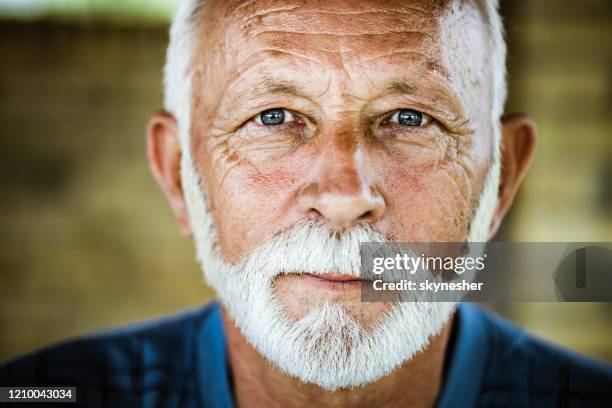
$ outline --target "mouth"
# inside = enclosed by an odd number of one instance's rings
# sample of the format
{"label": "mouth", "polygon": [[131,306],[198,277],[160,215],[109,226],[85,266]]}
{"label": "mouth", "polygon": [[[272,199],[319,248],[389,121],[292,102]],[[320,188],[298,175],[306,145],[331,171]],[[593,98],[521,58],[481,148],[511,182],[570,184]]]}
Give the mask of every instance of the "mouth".
{"label": "mouth", "polygon": [[326,273],[322,274],[317,274],[305,273],[297,277],[304,284],[314,288],[332,292],[351,292],[360,290],[363,279],[351,275]]}

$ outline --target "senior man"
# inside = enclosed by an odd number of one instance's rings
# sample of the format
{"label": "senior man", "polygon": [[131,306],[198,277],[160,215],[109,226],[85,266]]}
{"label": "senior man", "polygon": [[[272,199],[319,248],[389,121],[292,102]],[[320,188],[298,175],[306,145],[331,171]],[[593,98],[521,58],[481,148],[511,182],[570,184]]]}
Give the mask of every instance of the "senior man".
{"label": "senior man", "polygon": [[505,46],[495,1],[240,1],[186,0],[179,7],[172,25],[165,72],[165,112],[154,114],[148,128],[148,152],[152,170],[185,233],[193,236],[205,276],[221,301],[179,316],[55,346],[6,365],[2,371],[4,385],[77,385],[77,400],[87,406],[321,406],[604,406],[612,400],[610,368],[530,338],[518,329],[467,304],[444,302],[360,302],[359,242],[444,242],[487,241],[497,230],[512,201],[534,152],[534,125],[523,114],[502,115],[505,97]]}

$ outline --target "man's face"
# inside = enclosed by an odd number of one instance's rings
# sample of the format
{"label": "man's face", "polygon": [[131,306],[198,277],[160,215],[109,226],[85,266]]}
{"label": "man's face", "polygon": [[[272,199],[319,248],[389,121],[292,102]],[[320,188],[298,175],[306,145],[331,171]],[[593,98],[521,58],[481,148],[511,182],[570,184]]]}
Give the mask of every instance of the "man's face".
{"label": "man's face", "polygon": [[[475,209],[492,161],[491,87],[490,70],[486,65],[487,35],[479,10],[469,2],[459,5],[428,1],[291,2],[259,1],[238,4],[211,1],[199,17],[206,20],[195,44],[191,144],[192,160],[205,188],[221,254],[227,263],[234,264],[248,256],[252,250],[304,220],[315,220],[331,232],[368,224],[388,240],[405,242],[465,241]],[[359,303],[359,286],[322,280],[310,276],[280,275],[274,281],[274,292],[289,315],[298,320],[318,301],[342,302],[351,315],[366,326],[375,321],[385,305]],[[343,271],[316,271],[341,275]]]}

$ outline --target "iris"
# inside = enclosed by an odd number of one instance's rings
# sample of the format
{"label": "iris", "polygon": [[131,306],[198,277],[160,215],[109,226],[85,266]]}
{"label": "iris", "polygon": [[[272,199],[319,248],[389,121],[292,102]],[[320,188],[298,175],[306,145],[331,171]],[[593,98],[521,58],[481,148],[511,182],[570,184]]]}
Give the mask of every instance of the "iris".
{"label": "iris", "polygon": [[262,124],[268,126],[273,126],[283,124],[285,120],[285,114],[284,109],[278,108],[269,109],[264,111],[260,113],[260,119]]}
{"label": "iris", "polygon": [[397,114],[397,123],[408,126],[420,126],[423,121],[423,114],[418,111],[410,109],[400,109]]}

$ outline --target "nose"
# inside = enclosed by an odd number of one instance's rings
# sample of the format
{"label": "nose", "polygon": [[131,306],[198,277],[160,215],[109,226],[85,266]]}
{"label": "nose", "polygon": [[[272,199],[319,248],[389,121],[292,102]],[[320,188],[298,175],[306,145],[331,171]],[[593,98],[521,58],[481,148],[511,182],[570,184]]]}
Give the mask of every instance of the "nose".
{"label": "nose", "polygon": [[318,199],[314,201],[309,212],[319,215],[327,221],[335,229],[345,229],[350,227],[359,223],[373,223],[380,219],[384,211],[384,202],[381,197],[366,193],[354,194],[344,194],[331,192],[322,194]]}
{"label": "nose", "polygon": [[342,230],[361,223],[375,223],[383,216],[385,209],[385,202],[381,194],[367,180],[364,165],[359,168],[357,164],[360,160],[343,161],[339,163],[333,160],[324,160],[317,172],[316,178],[301,192],[299,199],[301,210],[309,219],[318,218],[323,220],[336,230]]}

